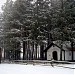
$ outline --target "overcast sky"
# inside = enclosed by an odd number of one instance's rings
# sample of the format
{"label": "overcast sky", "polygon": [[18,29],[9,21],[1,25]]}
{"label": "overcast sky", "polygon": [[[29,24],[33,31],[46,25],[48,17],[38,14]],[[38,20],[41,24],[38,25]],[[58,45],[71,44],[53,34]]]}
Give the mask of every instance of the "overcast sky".
{"label": "overcast sky", "polygon": [[[0,12],[2,12],[1,7],[6,1],[7,0],[0,0]],[[12,0],[14,1],[16,0]]]}

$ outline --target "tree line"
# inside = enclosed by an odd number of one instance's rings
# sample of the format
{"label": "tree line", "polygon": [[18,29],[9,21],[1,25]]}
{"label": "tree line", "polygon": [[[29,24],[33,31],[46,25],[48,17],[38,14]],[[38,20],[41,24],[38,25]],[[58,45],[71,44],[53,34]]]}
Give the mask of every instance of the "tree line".
{"label": "tree line", "polygon": [[17,0],[14,2],[11,0],[7,0],[5,4],[2,7],[3,13],[2,11],[1,18],[1,24],[3,27],[3,32],[4,36],[0,38],[3,40],[2,45],[4,49],[7,54],[5,54],[6,57],[10,59],[10,58],[15,59],[20,59],[21,45],[22,42],[23,44],[23,59],[43,59],[44,57],[43,51],[52,41],[61,40],[61,44],[64,41],[69,41],[74,42],[75,34],[75,1],[73,0],[58,0],[57,2],[53,0]]}

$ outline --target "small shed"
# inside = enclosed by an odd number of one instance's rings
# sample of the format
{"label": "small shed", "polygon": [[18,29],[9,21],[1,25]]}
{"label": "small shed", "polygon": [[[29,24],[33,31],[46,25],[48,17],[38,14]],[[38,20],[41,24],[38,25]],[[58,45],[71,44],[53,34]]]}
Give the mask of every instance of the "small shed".
{"label": "small shed", "polygon": [[[75,51],[74,49],[72,54],[72,49],[64,46],[64,44],[62,48],[57,45],[53,43],[51,43],[44,51],[46,55],[46,59],[48,60],[52,60],[53,59],[59,61],[75,61]],[[73,56],[73,57],[72,58],[72,56]]]}

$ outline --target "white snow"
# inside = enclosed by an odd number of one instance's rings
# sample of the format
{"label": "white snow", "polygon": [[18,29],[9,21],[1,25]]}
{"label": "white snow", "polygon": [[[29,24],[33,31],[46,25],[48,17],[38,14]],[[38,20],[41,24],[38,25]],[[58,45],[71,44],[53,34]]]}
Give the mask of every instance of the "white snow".
{"label": "white snow", "polygon": [[[74,75],[74,69],[64,68],[60,67],[56,67],[55,65],[55,67],[44,65],[46,66],[40,65],[30,65],[16,64],[0,64],[0,74],[50,74],[48,75],[53,74],[64,74],[68,75],[69,74]],[[65,66],[74,68],[75,66],[73,65],[65,65]],[[63,66],[63,65],[62,64],[62,66]]]}

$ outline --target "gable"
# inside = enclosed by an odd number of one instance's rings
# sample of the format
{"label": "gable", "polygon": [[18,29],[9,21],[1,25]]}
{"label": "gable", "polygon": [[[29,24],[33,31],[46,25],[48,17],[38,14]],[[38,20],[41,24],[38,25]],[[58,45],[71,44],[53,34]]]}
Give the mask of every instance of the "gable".
{"label": "gable", "polygon": [[59,51],[61,49],[56,46],[51,46],[47,51],[47,52],[54,51]]}
{"label": "gable", "polygon": [[63,49],[57,45],[53,43],[51,43],[44,51],[44,52],[48,52],[46,51],[52,47],[52,46],[56,46],[57,47],[61,50],[61,48],[64,52],[64,49]]}
{"label": "gable", "polygon": [[52,43],[44,50],[44,52],[48,52],[46,51],[54,44]]}

